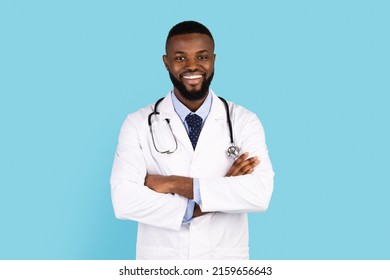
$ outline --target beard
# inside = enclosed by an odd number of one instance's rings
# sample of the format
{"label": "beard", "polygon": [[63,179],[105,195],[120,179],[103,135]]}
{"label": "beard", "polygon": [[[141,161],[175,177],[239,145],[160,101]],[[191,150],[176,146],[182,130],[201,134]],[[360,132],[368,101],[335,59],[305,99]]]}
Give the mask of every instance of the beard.
{"label": "beard", "polygon": [[209,90],[210,85],[214,75],[214,69],[213,71],[209,77],[204,79],[202,83],[201,88],[200,90],[187,90],[187,89],[183,83],[183,82],[175,78],[169,70],[169,74],[170,78],[174,86],[185,99],[190,101],[194,101],[203,99],[207,94]]}

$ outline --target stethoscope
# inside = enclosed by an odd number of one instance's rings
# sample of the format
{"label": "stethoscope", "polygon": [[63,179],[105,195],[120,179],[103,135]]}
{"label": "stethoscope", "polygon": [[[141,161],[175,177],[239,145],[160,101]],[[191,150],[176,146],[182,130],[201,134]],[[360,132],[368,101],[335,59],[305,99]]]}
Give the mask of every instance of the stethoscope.
{"label": "stethoscope", "polygon": [[[174,153],[177,149],[178,148],[178,144],[175,136],[172,130],[169,119],[165,119],[166,122],[169,127],[170,131],[175,143],[174,148],[161,151],[161,150],[157,148],[152,127],[152,123],[151,119],[153,115],[157,115],[161,114],[157,111],[158,106],[160,103],[164,98],[165,97],[161,98],[156,102],[152,113],[149,114],[148,119],[148,125],[149,125],[153,143],[154,147],[155,148],[157,152],[164,154],[170,154]],[[230,136],[230,145],[232,145],[228,147],[227,152],[228,157],[235,159],[239,156],[240,148],[235,145],[234,143],[233,134],[233,130],[229,112],[229,109],[227,101],[224,98],[220,97],[219,98],[224,104],[226,113]]]}

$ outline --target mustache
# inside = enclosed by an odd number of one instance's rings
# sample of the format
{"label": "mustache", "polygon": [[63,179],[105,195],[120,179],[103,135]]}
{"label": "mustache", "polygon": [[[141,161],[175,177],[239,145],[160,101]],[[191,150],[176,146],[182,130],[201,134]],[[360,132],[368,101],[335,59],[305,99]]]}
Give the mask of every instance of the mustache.
{"label": "mustache", "polygon": [[[181,77],[180,79],[177,79],[168,69],[169,76],[174,86],[185,99],[191,101],[195,100],[199,100],[201,99],[208,93],[210,85],[214,75],[215,69],[213,69],[213,70],[208,78],[207,79],[205,75],[200,90],[187,90],[187,88],[183,85],[185,84],[181,81]],[[195,71],[184,71],[186,72],[192,73]]]}

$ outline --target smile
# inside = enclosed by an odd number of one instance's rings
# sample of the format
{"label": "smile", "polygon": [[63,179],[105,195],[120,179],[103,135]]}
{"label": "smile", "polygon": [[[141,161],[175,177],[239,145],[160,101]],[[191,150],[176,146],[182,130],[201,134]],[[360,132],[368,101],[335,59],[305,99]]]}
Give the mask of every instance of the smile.
{"label": "smile", "polygon": [[190,80],[197,79],[199,79],[203,77],[202,75],[186,75],[182,76],[182,78]]}

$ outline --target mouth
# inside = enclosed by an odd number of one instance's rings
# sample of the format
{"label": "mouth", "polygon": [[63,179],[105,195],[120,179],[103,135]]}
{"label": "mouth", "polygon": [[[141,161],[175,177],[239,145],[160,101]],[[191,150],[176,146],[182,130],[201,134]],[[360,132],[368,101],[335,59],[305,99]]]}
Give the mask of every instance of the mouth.
{"label": "mouth", "polygon": [[196,86],[196,85],[200,84],[205,76],[205,74],[193,73],[186,73],[181,75],[181,79],[186,83],[192,86]]}
{"label": "mouth", "polygon": [[190,80],[195,79],[199,79],[203,77],[202,75],[183,75],[182,78]]}

